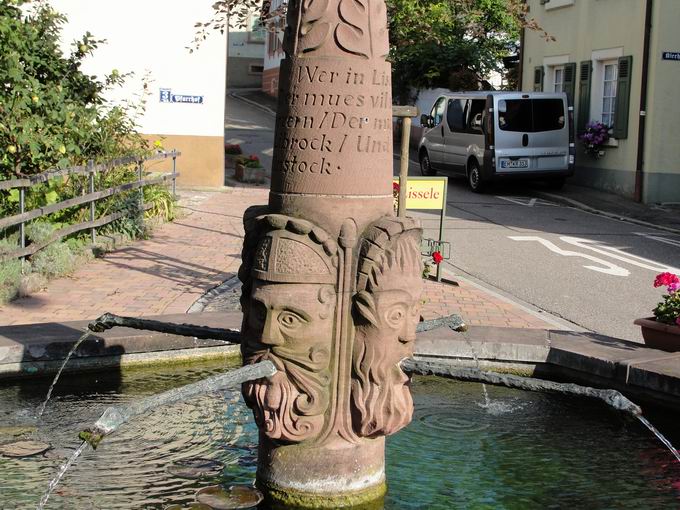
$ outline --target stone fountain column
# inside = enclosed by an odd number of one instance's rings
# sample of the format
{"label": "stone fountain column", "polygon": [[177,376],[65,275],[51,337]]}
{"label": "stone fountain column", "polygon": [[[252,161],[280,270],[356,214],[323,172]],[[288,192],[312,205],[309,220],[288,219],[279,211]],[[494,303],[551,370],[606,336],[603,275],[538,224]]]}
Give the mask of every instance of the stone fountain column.
{"label": "stone fountain column", "polygon": [[399,361],[412,353],[421,287],[420,227],[414,220],[394,217],[392,190],[391,66],[385,61],[389,46],[384,0],[291,0],[288,5],[288,23],[283,44],[287,55],[281,66],[271,190],[268,206],[250,208],[244,215],[245,235],[241,270],[243,321],[242,353],[246,364],[269,358],[280,370],[273,378],[243,384],[243,393],[260,429],[257,483],[270,500],[310,508],[340,508],[379,500],[385,493],[384,457],[385,437],[410,423],[413,404]]}

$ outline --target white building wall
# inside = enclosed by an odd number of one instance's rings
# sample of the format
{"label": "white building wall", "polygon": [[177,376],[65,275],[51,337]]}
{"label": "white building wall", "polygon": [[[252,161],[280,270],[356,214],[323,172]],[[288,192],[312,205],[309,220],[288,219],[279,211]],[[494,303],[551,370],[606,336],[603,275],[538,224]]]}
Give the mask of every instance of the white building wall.
{"label": "white building wall", "polygon": [[[134,72],[134,77],[129,79],[122,88],[115,88],[109,96],[112,101],[130,100],[142,93],[142,79],[147,73],[150,79],[146,113],[139,121],[140,132],[168,135],[223,136],[224,121],[226,56],[225,36],[215,32],[192,54],[187,48],[193,41],[196,22],[210,19],[212,0],[118,0],[111,2],[100,0],[51,0],[51,6],[68,17],[68,23],[64,26],[63,39],[66,46],[89,30],[98,39],[107,39],[84,64],[83,71],[102,77],[115,68],[122,73]],[[160,88],[170,88],[173,93],[203,96],[203,104],[171,103],[160,103]]]}

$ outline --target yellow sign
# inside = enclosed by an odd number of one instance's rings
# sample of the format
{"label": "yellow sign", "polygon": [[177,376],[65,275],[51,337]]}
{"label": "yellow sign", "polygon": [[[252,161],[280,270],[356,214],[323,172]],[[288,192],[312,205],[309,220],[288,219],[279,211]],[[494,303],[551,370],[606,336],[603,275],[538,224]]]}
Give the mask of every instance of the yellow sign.
{"label": "yellow sign", "polygon": [[[445,205],[447,178],[427,177],[423,177],[419,178],[409,177],[407,183],[406,209],[425,210],[440,210],[444,209]],[[393,183],[399,184],[399,179],[394,179]]]}

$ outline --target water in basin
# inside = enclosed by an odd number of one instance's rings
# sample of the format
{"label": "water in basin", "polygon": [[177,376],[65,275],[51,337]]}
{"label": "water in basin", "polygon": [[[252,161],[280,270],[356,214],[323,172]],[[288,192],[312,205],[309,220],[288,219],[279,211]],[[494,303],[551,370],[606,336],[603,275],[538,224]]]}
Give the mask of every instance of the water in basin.
{"label": "water in basin", "polygon": [[[488,386],[491,405],[486,407],[480,385],[427,377],[415,377],[412,387],[416,405],[414,421],[407,429],[388,439],[387,456],[388,495],[385,510],[440,509],[648,508],[673,509],[680,507],[680,464],[638,422],[605,408],[602,403]],[[237,391],[194,399],[155,411],[126,425],[102,442],[96,453],[88,448],[67,474],[45,507],[57,509],[161,509],[172,504],[189,504],[198,489],[218,483],[225,485],[253,483],[256,466],[257,430]],[[27,436],[50,442],[54,448],[41,456],[22,459],[0,458],[0,509],[34,508],[61,463],[78,447],[77,432],[91,425],[106,407],[125,403],[224,371],[224,361],[186,367],[159,367],[77,376],[63,376],[37,428],[31,431],[31,419],[42,400],[50,380],[4,383],[0,389],[0,443]],[[219,461],[226,467],[217,475],[197,480],[178,477],[173,463],[197,457]],[[671,426],[663,430],[676,444],[680,439]]]}

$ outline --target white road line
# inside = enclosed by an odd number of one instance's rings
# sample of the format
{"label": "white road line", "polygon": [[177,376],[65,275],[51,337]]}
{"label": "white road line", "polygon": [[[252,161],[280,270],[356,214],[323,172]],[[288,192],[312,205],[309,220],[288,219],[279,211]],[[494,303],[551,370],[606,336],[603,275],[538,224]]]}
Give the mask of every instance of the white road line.
{"label": "white road line", "polygon": [[649,233],[645,233],[635,232],[634,235],[642,236],[648,239],[678,247],[680,247],[680,239],[671,239],[667,237],[664,237],[660,235]]}
{"label": "white road line", "polygon": [[606,267],[601,267],[589,265],[584,265],[585,268],[598,272],[615,276],[621,276],[625,277],[630,275],[630,271],[607,261],[590,255],[562,249],[553,243],[537,236],[508,236],[510,240],[521,241],[532,241],[540,243],[551,251],[565,257],[577,257],[586,259]]}
{"label": "white road line", "polygon": [[594,247],[595,241],[567,236],[561,236],[560,239],[569,244],[598,253],[629,264],[656,272],[663,272],[680,273],[679,269],[648,259],[630,254],[615,248],[607,246]]}
{"label": "white road line", "polygon": [[519,196],[496,196],[494,197],[503,200],[519,205],[529,207],[540,206],[544,206],[559,207],[558,204],[541,199]]}

